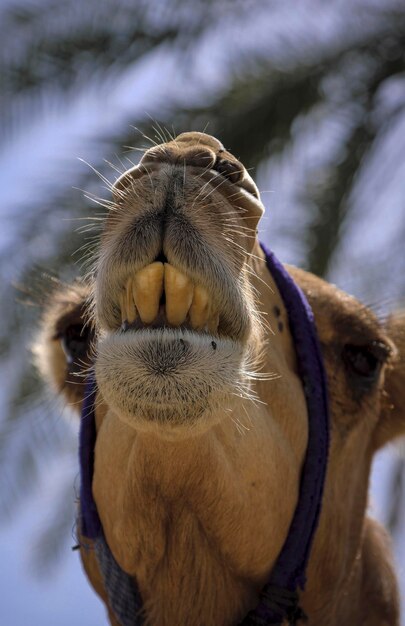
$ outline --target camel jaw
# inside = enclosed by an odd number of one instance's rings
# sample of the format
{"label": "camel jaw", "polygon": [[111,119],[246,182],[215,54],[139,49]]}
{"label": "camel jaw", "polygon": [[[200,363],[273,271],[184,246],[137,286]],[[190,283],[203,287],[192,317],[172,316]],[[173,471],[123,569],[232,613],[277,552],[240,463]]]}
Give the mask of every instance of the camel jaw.
{"label": "camel jaw", "polygon": [[153,327],[136,330],[130,328],[125,332],[106,333],[99,341],[96,365],[96,376],[100,391],[107,402],[113,403],[120,418],[137,429],[157,432],[162,430],[175,435],[180,431],[190,434],[200,432],[212,426],[214,421],[219,419],[215,414],[217,408],[231,408],[236,393],[240,393],[241,380],[245,381],[246,392],[246,372],[249,360],[248,349],[240,342],[224,337],[213,336],[207,332],[198,332],[183,328]]}

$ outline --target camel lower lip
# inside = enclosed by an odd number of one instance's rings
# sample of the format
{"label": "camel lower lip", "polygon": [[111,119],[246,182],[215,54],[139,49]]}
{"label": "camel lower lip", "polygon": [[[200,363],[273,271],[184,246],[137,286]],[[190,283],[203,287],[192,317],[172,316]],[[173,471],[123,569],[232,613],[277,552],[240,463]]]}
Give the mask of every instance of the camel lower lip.
{"label": "camel lower lip", "polygon": [[196,407],[200,407],[199,414],[218,404],[225,396],[230,398],[235,391],[235,380],[239,380],[239,372],[244,366],[246,350],[243,344],[228,338],[211,336],[207,333],[178,329],[149,328],[135,331],[107,333],[99,342],[96,364],[96,377],[99,388],[106,400],[117,406],[120,415],[129,422],[135,423],[141,418],[151,420],[155,416],[159,420],[163,419],[161,413],[154,413],[154,409],[167,406],[166,419],[169,411],[171,419],[179,423],[188,422]]}
{"label": "camel lower lip", "polygon": [[212,334],[206,329],[197,330],[193,328],[189,323],[185,323],[178,327],[173,327],[167,324],[163,323],[159,320],[147,325],[143,323],[140,319],[138,319],[131,323],[124,321],[121,325],[120,332],[125,334],[131,331],[135,332],[145,330],[165,331],[170,332],[174,330],[186,331],[200,335],[203,334]]}
{"label": "camel lower lip", "polygon": [[139,344],[157,343],[158,344],[162,342],[166,349],[178,352],[179,346],[182,351],[187,351],[189,346],[198,345],[201,350],[210,350],[215,351],[222,340],[226,342],[228,338],[212,334],[207,329],[195,330],[187,324],[177,328],[157,324],[153,324],[146,326],[139,321],[133,322],[135,323],[122,325],[120,331],[112,333],[111,336],[118,336],[129,345],[137,346]]}

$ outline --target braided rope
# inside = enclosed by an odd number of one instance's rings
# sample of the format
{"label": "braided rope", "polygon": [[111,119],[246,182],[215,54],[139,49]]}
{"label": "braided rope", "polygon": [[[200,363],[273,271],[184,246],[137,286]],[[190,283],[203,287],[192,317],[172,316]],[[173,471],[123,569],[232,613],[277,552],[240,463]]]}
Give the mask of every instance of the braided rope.
{"label": "braided rope", "polygon": [[110,606],[121,626],[142,626],[144,622],[142,615],[142,600],[134,578],[123,571],[115,559],[102,533],[95,541],[95,549],[98,563],[103,579],[105,589],[107,593]]}

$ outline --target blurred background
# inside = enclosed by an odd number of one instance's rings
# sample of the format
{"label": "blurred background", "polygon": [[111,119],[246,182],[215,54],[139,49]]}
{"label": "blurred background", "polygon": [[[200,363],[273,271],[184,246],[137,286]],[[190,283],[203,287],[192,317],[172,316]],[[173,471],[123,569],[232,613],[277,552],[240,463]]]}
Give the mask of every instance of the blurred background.
{"label": "blurred background", "polygon": [[[261,226],[261,236],[284,262],[294,263],[324,277],[368,303],[382,317],[405,302],[405,3],[386,0],[297,1],[281,0],[2,0],[0,10],[0,173],[2,196],[0,207],[0,378],[0,520],[1,588],[0,620],[1,626],[105,624],[104,611],[83,577],[77,553],[71,552],[74,541],[74,506],[77,486],[76,423],[44,388],[34,371],[29,349],[50,278],[43,278],[44,271],[68,280],[86,269],[83,250],[90,251],[97,238],[96,218],[103,214],[96,197],[108,197],[108,182],[139,159],[139,149],[186,130],[201,130],[217,136],[251,171],[258,183],[267,210]],[[400,445],[380,454],[373,467],[371,510],[390,529],[403,593],[405,589],[405,554],[404,455]]]}

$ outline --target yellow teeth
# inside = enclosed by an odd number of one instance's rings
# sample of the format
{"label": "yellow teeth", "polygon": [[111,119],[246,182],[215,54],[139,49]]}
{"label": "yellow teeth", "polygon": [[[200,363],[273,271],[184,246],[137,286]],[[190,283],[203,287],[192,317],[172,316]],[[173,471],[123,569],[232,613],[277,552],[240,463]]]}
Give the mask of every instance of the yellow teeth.
{"label": "yellow teeth", "polygon": [[164,278],[166,299],[166,316],[169,323],[174,326],[178,326],[182,324],[186,318],[193,299],[193,294],[194,288],[190,279],[174,267],[167,263],[165,266],[165,274]]}
{"label": "yellow teeth", "polygon": [[204,328],[208,321],[210,305],[208,293],[206,289],[200,285],[196,285],[194,289],[194,295],[192,304],[190,310],[190,322],[193,328],[200,329]]}
{"label": "yellow teeth", "polygon": [[122,291],[120,295],[119,303],[121,312],[121,319],[122,323],[126,322],[127,321],[126,312],[126,296],[124,291]]}
{"label": "yellow teeth", "polygon": [[[160,313],[164,313],[168,324],[176,327],[188,321],[193,329],[200,330],[205,330],[211,333],[216,333],[218,329],[219,315],[217,311],[213,311],[211,302],[206,288],[200,285],[194,285],[189,277],[169,263],[154,262],[138,271],[128,279],[125,289],[121,293],[119,302],[124,330],[135,320],[138,314],[144,324],[150,324],[154,322]],[[163,291],[165,291],[165,311],[163,311],[160,304]]]}
{"label": "yellow teeth", "polygon": [[219,322],[219,315],[218,313],[214,313],[210,318],[208,322],[208,331],[212,334],[216,332],[218,328]]}
{"label": "yellow teeth", "polygon": [[126,301],[127,319],[128,323],[132,323],[136,318],[136,312],[131,285],[130,280],[127,285],[126,292]]}
{"label": "yellow teeth", "polygon": [[132,295],[132,290],[130,286],[130,281],[129,281],[126,288],[120,295],[120,302],[121,316],[122,322],[126,322],[131,323],[136,319],[136,310]]}
{"label": "yellow teeth", "polygon": [[141,318],[142,322],[148,324],[152,323],[158,314],[159,308],[159,303],[163,290],[164,265],[160,262],[155,262],[138,271],[135,275],[133,282],[133,295],[137,309]]}

